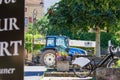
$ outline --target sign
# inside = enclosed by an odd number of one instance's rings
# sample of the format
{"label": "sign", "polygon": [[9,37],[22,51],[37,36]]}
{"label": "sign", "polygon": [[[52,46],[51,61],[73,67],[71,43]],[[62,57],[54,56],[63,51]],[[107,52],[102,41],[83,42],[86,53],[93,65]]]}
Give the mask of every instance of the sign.
{"label": "sign", "polygon": [[88,41],[76,40],[70,40],[69,43],[70,46],[83,47],[95,47],[96,42],[94,41]]}
{"label": "sign", "polygon": [[23,67],[24,63],[23,59],[24,51],[23,53],[24,45],[24,0],[0,0],[0,80],[23,80]]}

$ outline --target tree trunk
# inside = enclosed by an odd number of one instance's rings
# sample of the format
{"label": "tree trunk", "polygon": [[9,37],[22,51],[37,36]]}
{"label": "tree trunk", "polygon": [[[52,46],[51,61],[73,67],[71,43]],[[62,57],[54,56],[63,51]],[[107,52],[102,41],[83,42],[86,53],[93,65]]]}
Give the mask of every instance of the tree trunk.
{"label": "tree trunk", "polygon": [[107,25],[107,33],[109,33],[109,27]]}
{"label": "tree trunk", "polygon": [[99,26],[96,26],[96,57],[100,57],[101,56],[100,53],[100,30]]}

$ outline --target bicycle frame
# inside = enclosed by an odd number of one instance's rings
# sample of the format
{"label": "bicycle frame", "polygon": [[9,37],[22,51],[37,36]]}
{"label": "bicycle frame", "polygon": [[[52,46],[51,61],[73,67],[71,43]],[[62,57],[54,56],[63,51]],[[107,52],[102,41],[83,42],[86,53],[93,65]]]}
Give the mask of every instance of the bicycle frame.
{"label": "bicycle frame", "polygon": [[105,62],[114,58],[114,55],[109,54],[108,56],[107,54],[107,56],[102,59],[104,60],[102,60],[98,63],[98,67],[101,67]]}
{"label": "bicycle frame", "polygon": [[[99,64],[92,65],[92,71],[93,71],[97,68],[103,66],[108,60],[109,62],[108,61],[108,65],[110,61],[111,62],[114,58],[114,55],[111,51],[110,54],[106,55],[102,60],[97,63]],[[98,66],[95,66],[96,65]]]}

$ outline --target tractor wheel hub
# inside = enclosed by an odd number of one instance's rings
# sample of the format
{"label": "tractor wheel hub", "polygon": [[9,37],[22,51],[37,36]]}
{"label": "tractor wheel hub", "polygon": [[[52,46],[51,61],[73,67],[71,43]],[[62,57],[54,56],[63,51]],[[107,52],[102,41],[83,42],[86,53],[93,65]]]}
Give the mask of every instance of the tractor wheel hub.
{"label": "tractor wheel hub", "polygon": [[45,55],[44,58],[44,63],[48,66],[53,66],[55,63],[55,59],[56,59],[54,54],[50,53],[49,53]]}

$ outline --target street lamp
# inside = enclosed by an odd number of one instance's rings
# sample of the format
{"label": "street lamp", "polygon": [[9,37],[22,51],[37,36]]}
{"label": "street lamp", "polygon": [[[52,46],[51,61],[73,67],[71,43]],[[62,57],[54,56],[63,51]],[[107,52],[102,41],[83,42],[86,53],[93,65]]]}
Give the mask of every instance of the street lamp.
{"label": "street lamp", "polygon": [[41,4],[40,5],[43,7],[44,5],[43,1],[39,3]]}
{"label": "street lamp", "polygon": [[37,10],[35,8],[33,11],[33,26],[35,24],[37,15]]}
{"label": "street lamp", "polygon": [[38,10],[34,9],[33,12],[32,16],[33,14],[33,19],[32,17],[33,21],[32,32],[33,36],[32,43],[32,52],[34,52],[34,24],[36,23],[37,11]]}

